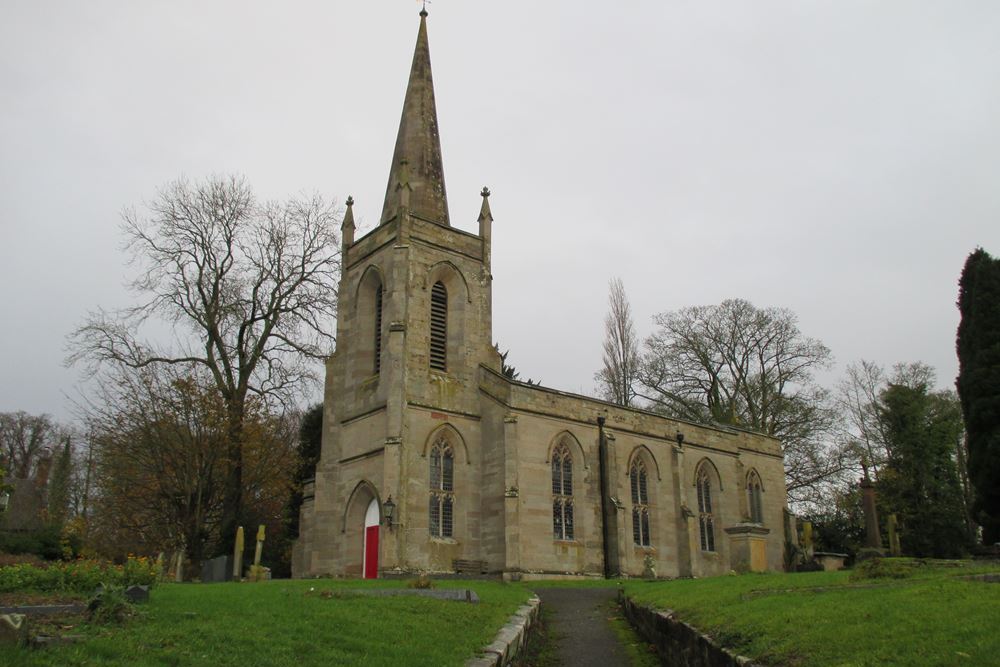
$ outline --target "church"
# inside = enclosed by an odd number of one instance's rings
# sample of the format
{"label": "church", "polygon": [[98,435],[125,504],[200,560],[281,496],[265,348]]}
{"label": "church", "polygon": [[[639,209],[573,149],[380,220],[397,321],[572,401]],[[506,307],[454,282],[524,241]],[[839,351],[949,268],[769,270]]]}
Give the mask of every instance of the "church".
{"label": "church", "polygon": [[422,13],[380,221],[376,228],[357,240],[350,197],[343,221],[337,347],[326,363],[322,450],[313,481],[305,486],[298,539],[293,550],[293,575],[372,577],[415,572],[489,574],[509,580],[594,576],[710,576],[736,571],[783,570],[785,488],[781,442],[764,435],[713,425],[691,423],[505,377],[492,334],[491,215],[488,189],[483,188],[477,235],[450,226],[429,51],[426,10]]}

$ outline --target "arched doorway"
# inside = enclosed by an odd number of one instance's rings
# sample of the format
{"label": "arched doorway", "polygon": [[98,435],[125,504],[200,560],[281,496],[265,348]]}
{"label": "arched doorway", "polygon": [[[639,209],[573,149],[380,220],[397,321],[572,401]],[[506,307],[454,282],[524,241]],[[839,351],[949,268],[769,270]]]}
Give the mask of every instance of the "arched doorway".
{"label": "arched doorway", "polygon": [[378,500],[373,498],[369,504],[365,515],[363,549],[363,579],[373,579],[378,577],[379,539],[379,519],[380,512]]}

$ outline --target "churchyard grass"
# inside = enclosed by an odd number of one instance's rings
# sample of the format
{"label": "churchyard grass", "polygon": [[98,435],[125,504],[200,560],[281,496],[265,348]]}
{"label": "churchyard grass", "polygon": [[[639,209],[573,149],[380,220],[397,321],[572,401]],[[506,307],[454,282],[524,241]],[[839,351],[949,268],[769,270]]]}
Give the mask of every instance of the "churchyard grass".
{"label": "churchyard grass", "polygon": [[965,578],[976,573],[1000,572],[1000,566],[958,566],[954,563],[915,565],[907,578],[851,579],[849,571],[784,574],[755,574],[663,582],[626,581],[624,592],[638,602],[662,609],[674,610],[678,617],[714,638],[720,644],[764,664],[789,665],[803,667],[889,665],[921,666],[998,664],[1000,660],[1000,583],[986,583]]}
{"label": "churchyard grass", "polygon": [[34,650],[0,647],[0,664],[15,667],[25,665],[207,665],[218,666],[275,665],[461,665],[491,641],[510,615],[532,595],[524,585],[474,581],[435,582],[437,588],[471,588],[482,598],[478,604],[413,597],[368,597],[350,592],[367,588],[405,588],[406,581],[317,580],[282,580],[259,583],[189,584],[163,584],[152,590],[150,603],[137,606],[138,614],[121,626],[83,624],[67,632],[85,635],[79,644]]}

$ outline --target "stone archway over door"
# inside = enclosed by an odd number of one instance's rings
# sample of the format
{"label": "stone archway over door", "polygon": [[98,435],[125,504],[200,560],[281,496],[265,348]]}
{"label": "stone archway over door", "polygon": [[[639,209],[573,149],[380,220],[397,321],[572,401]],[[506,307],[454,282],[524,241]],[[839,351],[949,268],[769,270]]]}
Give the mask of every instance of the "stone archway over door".
{"label": "stone archway over door", "polygon": [[378,500],[373,498],[369,504],[365,516],[363,554],[363,577],[367,579],[373,579],[378,577],[379,544],[379,507]]}

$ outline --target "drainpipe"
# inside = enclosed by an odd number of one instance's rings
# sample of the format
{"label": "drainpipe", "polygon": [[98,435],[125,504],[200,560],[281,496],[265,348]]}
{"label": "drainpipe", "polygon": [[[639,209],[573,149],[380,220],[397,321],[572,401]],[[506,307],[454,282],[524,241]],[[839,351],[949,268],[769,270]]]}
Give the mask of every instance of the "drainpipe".
{"label": "drainpipe", "polygon": [[612,577],[610,548],[612,537],[610,523],[608,519],[610,509],[610,501],[606,466],[607,454],[607,447],[604,429],[605,421],[605,416],[598,416],[597,421],[599,432],[599,452],[598,461],[600,484],[602,519],[602,528],[603,574],[606,579]]}

